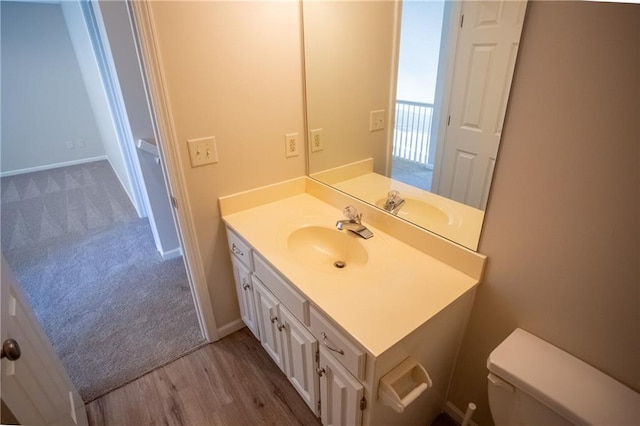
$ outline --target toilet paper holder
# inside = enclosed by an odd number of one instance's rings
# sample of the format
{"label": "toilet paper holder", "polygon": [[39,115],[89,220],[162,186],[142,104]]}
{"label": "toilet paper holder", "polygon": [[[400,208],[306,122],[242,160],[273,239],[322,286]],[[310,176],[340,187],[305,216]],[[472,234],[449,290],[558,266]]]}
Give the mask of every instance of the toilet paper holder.
{"label": "toilet paper holder", "polygon": [[384,404],[389,406],[399,413],[403,412],[405,408],[418,398],[424,391],[433,385],[432,381],[424,367],[416,360],[412,357],[409,357],[381,378],[378,387],[378,398],[382,400]]}

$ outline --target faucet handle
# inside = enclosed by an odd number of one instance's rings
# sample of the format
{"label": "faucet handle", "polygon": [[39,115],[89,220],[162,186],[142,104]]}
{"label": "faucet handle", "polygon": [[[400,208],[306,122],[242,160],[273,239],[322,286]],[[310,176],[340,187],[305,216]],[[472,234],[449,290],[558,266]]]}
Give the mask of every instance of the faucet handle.
{"label": "faucet handle", "polygon": [[387,197],[388,197],[388,201],[396,202],[399,201],[400,197],[400,195],[399,191],[395,190],[392,190],[388,192]]}
{"label": "faucet handle", "polygon": [[343,210],[343,215],[350,220],[359,222],[361,218],[362,215],[358,213],[357,209],[353,206],[351,205],[347,205]]}

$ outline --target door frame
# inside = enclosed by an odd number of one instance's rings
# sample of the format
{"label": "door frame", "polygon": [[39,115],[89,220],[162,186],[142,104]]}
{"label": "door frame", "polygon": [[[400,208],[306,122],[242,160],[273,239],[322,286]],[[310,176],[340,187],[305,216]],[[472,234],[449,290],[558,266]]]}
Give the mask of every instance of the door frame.
{"label": "door frame", "polygon": [[461,17],[463,12],[463,1],[457,1],[453,2],[445,1],[445,6],[443,20],[443,29],[441,37],[440,56],[438,67],[438,73],[434,103],[434,120],[435,126],[432,126],[430,140],[435,142],[434,147],[435,153],[434,166],[432,180],[431,192],[440,194],[440,180],[441,168],[448,125],[451,92],[453,83],[453,75]]}
{"label": "door frame", "polygon": [[168,100],[168,93],[160,60],[155,26],[150,5],[145,1],[126,2],[133,31],[147,98],[159,153],[165,171],[164,176],[174,207],[174,215],[193,297],[200,325],[205,339],[210,342],[218,340],[220,336],[216,323],[203,263],[201,259],[195,224],[190,214],[192,210],[187,189],[186,180],[178,147],[178,140],[171,109]]}
{"label": "door frame", "polygon": [[[430,145],[429,157],[434,156],[434,165],[431,192],[438,193],[440,166],[443,154],[443,147],[446,135],[449,106],[449,98],[452,88],[455,53],[460,26],[458,24],[462,16],[463,1],[445,1],[444,6],[441,39],[434,98],[433,121],[430,136],[430,141],[436,141]],[[394,124],[387,128],[386,166],[385,174],[389,175],[392,169],[394,137],[395,133],[395,115],[397,92],[397,86],[402,17],[402,2],[397,2],[395,7],[394,30],[395,37],[392,54],[392,64],[391,83],[389,101],[389,122]]]}
{"label": "door frame", "polygon": [[[174,143],[165,143],[176,139],[167,137],[173,134],[171,117],[160,111],[168,110],[164,94],[156,89],[162,81],[161,71],[144,65],[150,60],[157,64],[154,37],[148,38],[147,34],[153,31],[150,25],[136,19],[132,10],[138,6],[147,11],[148,7],[147,2],[126,2],[127,8],[138,58],[156,141],[165,184],[173,205],[172,212],[198,320],[203,337],[209,342],[218,340],[219,336],[203,265],[200,258],[193,221],[187,212],[191,210],[187,201],[185,180],[176,151]],[[108,42],[106,27],[98,3],[85,0],[78,0],[91,39],[105,89],[108,95],[112,116],[118,130],[119,142],[125,165],[139,204],[139,216],[141,211],[148,217],[157,247],[159,241],[152,211],[146,191],[136,148],[114,62]],[[144,59],[147,50],[151,59]],[[179,209],[175,206],[185,206]]]}

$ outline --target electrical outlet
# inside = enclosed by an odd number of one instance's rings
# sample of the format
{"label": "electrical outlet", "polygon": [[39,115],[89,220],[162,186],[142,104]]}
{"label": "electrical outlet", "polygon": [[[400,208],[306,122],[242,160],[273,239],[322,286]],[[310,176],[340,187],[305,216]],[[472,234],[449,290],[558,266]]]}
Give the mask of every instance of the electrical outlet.
{"label": "electrical outlet", "polygon": [[66,145],[69,150],[73,150],[75,146],[74,145],[73,141],[69,140],[67,140],[66,143]]}
{"label": "electrical outlet", "polygon": [[81,148],[85,147],[85,141],[82,139],[76,139],[76,141],[75,143],[78,148]]}
{"label": "electrical outlet", "polygon": [[293,157],[299,155],[298,140],[298,133],[285,134],[285,143],[286,157]]}
{"label": "electrical outlet", "polygon": [[314,152],[322,151],[323,149],[323,145],[322,128],[318,128],[320,129],[315,129],[310,131],[310,135],[311,151]]}
{"label": "electrical outlet", "polygon": [[206,137],[204,138],[192,139],[187,141],[190,157],[192,167],[196,167],[208,164],[217,163],[218,161],[218,156],[215,137]]}
{"label": "electrical outlet", "polygon": [[385,129],[385,110],[370,111],[370,130],[371,132]]}

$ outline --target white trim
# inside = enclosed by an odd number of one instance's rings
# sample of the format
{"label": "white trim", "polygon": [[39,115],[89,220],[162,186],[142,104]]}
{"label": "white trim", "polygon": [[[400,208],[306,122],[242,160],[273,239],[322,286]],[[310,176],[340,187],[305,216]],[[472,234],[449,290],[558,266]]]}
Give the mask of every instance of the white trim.
{"label": "white trim", "polygon": [[102,89],[106,98],[107,107],[110,113],[110,120],[114,128],[119,156],[123,161],[125,176],[120,176],[121,180],[127,179],[124,189],[129,187],[130,191],[126,191],[139,217],[148,217],[148,205],[145,201],[146,191],[143,190],[137,168],[138,164],[135,149],[131,149],[133,139],[115,66],[101,12],[97,4],[80,0],[74,0],[79,6],[89,40]]}
{"label": "white trim", "polygon": [[218,338],[223,338],[239,330],[240,330],[246,326],[242,319],[237,319],[223,326],[218,329]]}
{"label": "white trim", "polygon": [[1,172],[0,177],[5,177],[28,173],[58,168],[93,162],[97,161],[108,160],[108,158],[105,154],[101,156],[91,157],[87,158],[63,162],[27,168]]}
{"label": "white trim", "polygon": [[399,69],[399,57],[401,41],[401,31],[402,23],[403,3],[399,1],[394,4],[394,27],[393,31],[394,35],[393,45],[390,60],[392,64],[390,76],[390,81],[388,105],[388,123],[392,123],[392,125],[388,125],[386,130],[387,134],[386,143],[386,161],[384,165],[384,174],[389,177],[392,171],[393,150],[395,131],[397,92],[397,85]]}
{"label": "white trim", "polygon": [[[434,124],[430,137],[436,141],[434,165],[432,177],[432,181],[431,192],[440,194],[440,181],[441,165],[444,153],[444,146],[448,124],[450,98],[453,82],[453,76],[459,31],[460,27],[459,23],[462,15],[462,2],[445,2],[443,29],[441,41],[440,56],[438,67],[438,75],[436,85],[436,97],[434,105]],[[446,24],[446,33],[444,30]]]}
{"label": "white trim", "polygon": [[136,144],[137,148],[148,153],[157,157],[159,157],[159,154],[158,147],[154,144],[142,139],[137,139]]}
{"label": "white trim", "polygon": [[179,247],[172,250],[161,252],[159,252],[161,256],[164,261],[179,257],[183,255],[182,251],[183,250]]}
{"label": "white trim", "polygon": [[209,341],[217,341],[219,336],[215,320],[212,302],[197,239],[197,232],[192,216],[184,172],[180,166],[182,163],[178,146],[178,141],[163,72],[160,51],[157,41],[150,2],[143,1],[127,2],[133,26],[145,84],[145,88],[149,102],[157,145],[166,169],[165,176],[171,196],[177,201],[178,208],[174,209],[187,271],[199,321],[204,337]]}
{"label": "white trim", "polygon": [[[445,405],[445,413],[449,415],[452,418],[459,424],[463,421],[465,413],[456,406],[450,401],[447,401]],[[470,426],[477,426],[479,425],[472,420],[470,420],[469,423]]]}

